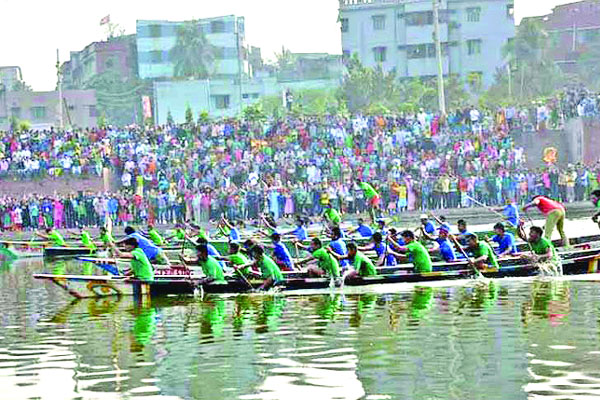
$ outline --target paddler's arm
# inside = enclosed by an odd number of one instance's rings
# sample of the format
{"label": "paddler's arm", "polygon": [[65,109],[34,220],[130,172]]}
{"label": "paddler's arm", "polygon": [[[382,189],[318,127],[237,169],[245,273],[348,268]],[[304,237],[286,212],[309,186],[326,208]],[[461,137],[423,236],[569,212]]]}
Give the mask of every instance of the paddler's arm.
{"label": "paddler's arm", "polygon": [[298,240],[293,240],[292,243],[296,246],[302,249],[307,250],[311,247],[310,246],[302,244],[303,243]]}
{"label": "paddler's arm", "polygon": [[299,267],[311,261],[315,260],[316,259],[312,256],[309,256],[301,260],[295,262],[295,266]]}
{"label": "paddler's arm", "polygon": [[427,240],[431,241],[435,241],[435,238],[431,235],[428,233],[421,227],[422,236]]}
{"label": "paddler's arm", "polygon": [[433,241],[433,247],[427,250],[431,254],[435,254],[439,252],[440,250],[440,246],[438,242],[437,241]]}
{"label": "paddler's arm", "polygon": [[119,250],[115,243],[112,243],[108,246],[110,246],[114,253],[117,257],[122,258],[132,259],[134,258],[132,254],[127,252],[122,252],[124,251]]}
{"label": "paddler's arm", "polygon": [[44,234],[40,233],[36,230],[35,232],[34,230],[34,234],[43,239],[49,240],[49,236],[48,236]]}
{"label": "paddler's arm", "polygon": [[525,205],[522,209],[523,211],[527,211],[527,209],[537,206],[539,202],[537,198],[536,199]]}
{"label": "paddler's arm", "polygon": [[528,239],[524,230],[524,222],[523,220],[519,220],[519,223],[517,229],[517,233],[518,235],[523,241],[528,242]]}
{"label": "paddler's arm", "polygon": [[327,251],[335,258],[340,261],[346,259],[348,259],[348,256],[346,255],[340,255],[336,253],[329,247],[327,247]]}

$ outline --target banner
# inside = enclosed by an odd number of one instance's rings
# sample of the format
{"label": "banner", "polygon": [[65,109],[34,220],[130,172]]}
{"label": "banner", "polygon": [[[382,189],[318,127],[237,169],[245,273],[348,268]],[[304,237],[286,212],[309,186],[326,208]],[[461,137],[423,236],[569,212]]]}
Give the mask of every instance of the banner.
{"label": "banner", "polygon": [[142,96],[142,100],[143,112],[144,119],[152,118],[152,110],[151,101],[149,96]]}

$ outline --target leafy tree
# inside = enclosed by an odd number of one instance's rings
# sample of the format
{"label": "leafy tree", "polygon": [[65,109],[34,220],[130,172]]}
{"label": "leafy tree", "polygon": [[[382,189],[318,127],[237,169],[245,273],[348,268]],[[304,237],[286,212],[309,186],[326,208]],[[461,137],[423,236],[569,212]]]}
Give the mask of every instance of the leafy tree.
{"label": "leafy tree", "polygon": [[167,117],[167,125],[174,125],[174,120],[170,110],[168,110]]}
{"label": "leafy tree", "polygon": [[97,123],[98,127],[103,128],[107,126],[107,122],[106,113],[103,111],[102,111],[99,116],[97,120]]}
{"label": "leafy tree", "polygon": [[198,120],[198,124],[206,124],[210,122],[210,117],[208,112],[204,110],[204,111],[199,112]]}
{"label": "leafy tree", "polygon": [[190,125],[194,123],[194,119],[193,112],[189,103],[186,104],[185,118],[185,122]]}
{"label": "leafy tree", "polygon": [[16,81],[15,81],[11,88],[12,91],[19,92],[30,92],[33,90],[32,89],[28,84],[23,81],[18,80]]}
{"label": "leafy tree", "polygon": [[262,103],[256,103],[245,107],[242,113],[245,120],[255,122],[260,122],[265,121],[267,117],[263,111]]}
{"label": "leafy tree", "polygon": [[170,51],[169,55],[174,64],[174,76],[180,78],[184,78],[205,79],[211,76],[216,58],[216,48],[210,44],[206,38],[198,21],[189,21],[178,27],[177,32],[176,44]]}

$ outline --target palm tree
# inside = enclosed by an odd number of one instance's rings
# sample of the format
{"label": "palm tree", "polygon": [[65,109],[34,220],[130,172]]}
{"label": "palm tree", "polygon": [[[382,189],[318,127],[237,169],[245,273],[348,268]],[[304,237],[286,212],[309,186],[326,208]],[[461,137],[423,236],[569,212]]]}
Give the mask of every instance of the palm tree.
{"label": "palm tree", "polygon": [[189,21],[178,27],[176,43],[169,53],[170,58],[174,63],[174,77],[187,78],[203,79],[207,78],[212,74],[215,60],[215,47],[210,44],[204,34],[198,21]]}

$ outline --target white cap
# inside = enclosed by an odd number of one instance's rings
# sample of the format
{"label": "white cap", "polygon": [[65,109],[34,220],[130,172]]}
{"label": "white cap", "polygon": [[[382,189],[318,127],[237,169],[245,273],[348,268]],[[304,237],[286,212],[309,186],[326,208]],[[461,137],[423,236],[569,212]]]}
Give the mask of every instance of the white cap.
{"label": "white cap", "polygon": [[420,219],[428,219],[428,215],[426,214],[421,214]]}

